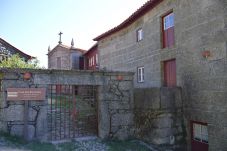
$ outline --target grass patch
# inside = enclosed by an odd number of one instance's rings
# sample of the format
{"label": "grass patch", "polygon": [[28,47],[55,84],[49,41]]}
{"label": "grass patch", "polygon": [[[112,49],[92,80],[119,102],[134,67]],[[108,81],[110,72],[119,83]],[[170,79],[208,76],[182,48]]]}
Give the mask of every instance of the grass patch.
{"label": "grass patch", "polygon": [[73,142],[66,142],[68,143],[63,143],[58,145],[58,148],[62,151],[73,151],[78,148],[80,148]]}
{"label": "grass patch", "polygon": [[104,151],[151,151],[147,147],[134,140],[123,141],[115,140],[109,140],[103,141],[99,139],[86,141],[74,141],[70,142],[62,143],[56,145],[49,143],[44,143],[37,141],[29,141],[31,142],[26,141],[22,138],[17,136],[12,136],[7,133],[0,133],[0,138],[4,140],[6,143],[5,147],[9,147],[12,148],[29,150],[34,151],[74,151],[78,150],[83,151],[89,151],[97,147],[103,148],[107,150]]}
{"label": "grass patch", "polygon": [[0,136],[3,137],[7,144],[8,145],[12,145],[17,146],[24,145],[28,143],[27,141],[18,136],[10,135],[9,133],[1,132],[0,131]]}
{"label": "grass patch", "polygon": [[25,147],[24,145],[25,149],[28,149],[34,151],[56,151],[56,147],[52,144],[50,143],[43,143],[35,141],[28,143]]}
{"label": "grass patch", "polygon": [[27,141],[22,138],[22,137],[11,135],[8,133],[0,132],[0,136],[5,142],[6,147],[10,147],[20,149],[28,149],[34,151],[56,151],[56,147],[52,144],[48,143],[43,143],[36,141]]}

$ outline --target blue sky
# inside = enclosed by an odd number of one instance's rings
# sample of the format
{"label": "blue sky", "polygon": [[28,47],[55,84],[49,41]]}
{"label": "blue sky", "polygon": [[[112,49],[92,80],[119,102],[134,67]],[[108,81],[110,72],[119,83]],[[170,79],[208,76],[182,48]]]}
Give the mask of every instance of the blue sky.
{"label": "blue sky", "polygon": [[63,31],[62,40],[63,44],[70,45],[72,37],[74,40],[74,46],[83,49],[88,49],[95,43],[92,39],[122,22],[137,9],[144,4],[148,0],[0,0],[0,37],[7,41],[19,49],[30,55],[37,57],[41,65],[47,67],[47,51],[49,44],[51,48],[55,47],[58,43],[59,38],[58,33]]}

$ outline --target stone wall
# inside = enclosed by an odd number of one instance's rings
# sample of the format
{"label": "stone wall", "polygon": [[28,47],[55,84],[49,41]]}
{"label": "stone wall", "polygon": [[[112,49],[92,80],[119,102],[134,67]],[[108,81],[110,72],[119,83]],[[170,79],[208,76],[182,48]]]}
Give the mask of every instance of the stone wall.
{"label": "stone wall", "polygon": [[[227,14],[226,10],[227,6],[227,2],[220,0],[206,0],[202,1],[197,1],[189,5],[188,3],[182,3],[181,8],[179,8],[179,21],[177,24],[179,31],[176,41],[178,41],[178,46],[181,51],[177,59],[177,69],[178,85],[182,87],[184,106],[185,125],[187,128],[187,135],[188,133],[187,141],[190,146],[191,143],[191,136],[190,121],[197,121],[209,124],[208,125],[208,131],[209,151],[226,150],[227,146],[227,123],[225,119],[227,114],[227,108],[226,95],[227,89],[226,85],[227,67],[226,61],[227,43],[227,33],[226,18]],[[211,55],[207,58],[202,56],[202,51],[209,50]],[[182,7],[187,5],[191,6],[186,9]]]}
{"label": "stone wall", "polygon": [[[226,85],[227,65],[226,55],[227,49],[227,2],[224,0],[165,0],[157,6],[129,26],[99,41],[98,46],[100,58],[100,68],[106,68],[110,70],[130,71],[137,72],[137,67],[144,66],[145,74],[145,83],[137,83],[137,78],[135,73],[134,78],[135,88],[161,87],[163,84],[163,68],[162,64],[164,60],[176,59],[177,81],[177,86],[182,87],[184,110],[185,124],[187,131],[187,136],[188,150],[190,150],[191,136],[190,121],[196,121],[208,124],[209,151],[226,150],[227,146],[227,124],[225,118],[227,113],[226,106],[227,108],[226,95],[227,89]],[[161,19],[164,14],[173,9],[174,17],[174,25],[175,45],[170,48],[162,49]],[[136,30],[142,28],[144,32],[144,39],[138,43],[136,39]],[[206,50],[210,51],[210,56],[206,58],[202,56],[202,52]]]}
{"label": "stone wall", "polygon": [[[35,88],[39,87],[46,88],[51,84],[78,85],[94,85],[98,87],[98,136],[102,138],[110,138],[127,139],[133,135],[131,129],[134,125],[133,104],[133,73],[125,72],[84,71],[55,70],[37,70],[15,69],[0,69],[1,73],[3,76],[1,81],[2,87],[0,102],[0,131],[5,131],[17,135],[23,135],[24,118],[23,120],[24,112],[24,101],[7,101],[6,98],[7,93],[6,89],[11,87],[18,88],[29,88],[27,87]],[[47,109],[47,94],[46,96],[46,100],[41,102],[33,101],[29,101],[29,118],[28,127],[29,139],[33,139],[48,140]],[[31,72],[33,77],[29,80],[24,80],[22,74],[26,72]]]}
{"label": "stone wall", "polygon": [[183,118],[182,102],[181,93],[181,88],[167,88],[161,87],[163,88],[152,88],[134,89],[135,113],[136,136],[141,139],[145,140],[153,144],[158,144],[156,145],[165,144],[171,144],[169,145],[181,144],[185,145],[185,130],[183,126],[184,125]]}

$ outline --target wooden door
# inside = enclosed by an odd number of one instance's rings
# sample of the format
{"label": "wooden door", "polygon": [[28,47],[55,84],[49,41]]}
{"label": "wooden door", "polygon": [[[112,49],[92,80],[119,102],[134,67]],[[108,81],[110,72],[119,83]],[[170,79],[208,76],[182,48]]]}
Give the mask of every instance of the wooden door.
{"label": "wooden door", "polygon": [[176,63],[175,59],[171,59],[173,60],[164,61],[164,86],[171,87],[177,86],[176,85]]}

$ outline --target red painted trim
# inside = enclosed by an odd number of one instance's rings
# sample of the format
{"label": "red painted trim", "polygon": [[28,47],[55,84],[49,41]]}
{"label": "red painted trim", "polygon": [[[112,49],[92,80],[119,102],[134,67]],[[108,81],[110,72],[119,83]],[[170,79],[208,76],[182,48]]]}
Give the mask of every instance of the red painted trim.
{"label": "red painted trim", "polygon": [[163,1],[164,0],[150,0],[147,2],[135,12],[124,21],[122,23],[106,32],[100,35],[93,39],[93,40],[98,41],[117,32],[127,27],[137,20],[137,19],[141,17],[149,11],[156,7],[157,5]]}
{"label": "red painted trim", "polygon": [[93,50],[98,48],[98,43],[94,44],[89,50],[88,48],[88,52],[87,50],[83,55],[88,55],[86,54],[90,53],[90,51],[94,51]]}
{"label": "red painted trim", "polygon": [[164,86],[171,87],[175,87],[176,85],[176,59],[170,59],[172,60],[168,60],[164,61]]}
{"label": "red painted trim", "polygon": [[[84,69],[87,70],[97,70],[97,65],[98,65],[96,61],[96,54],[98,54],[98,48],[97,50],[98,46],[97,48],[98,45],[94,45],[94,46],[90,48],[88,52],[84,54],[84,59],[85,59],[84,63],[85,61]],[[89,58],[90,60],[93,56],[94,58],[94,64],[91,66],[89,66]]]}

